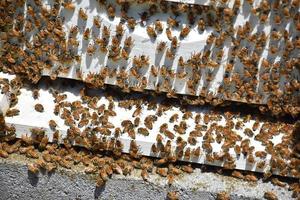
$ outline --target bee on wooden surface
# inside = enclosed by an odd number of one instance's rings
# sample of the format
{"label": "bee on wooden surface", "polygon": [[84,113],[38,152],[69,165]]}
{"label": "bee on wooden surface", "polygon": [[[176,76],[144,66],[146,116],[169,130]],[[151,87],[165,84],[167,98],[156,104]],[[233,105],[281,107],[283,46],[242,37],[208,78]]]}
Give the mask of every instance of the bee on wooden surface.
{"label": "bee on wooden surface", "polygon": [[86,28],[83,34],[83,36],[84,40],[88,40],[90,37],[90,29],[88,28]]}
{"label": "bee on wooden surface", "polygon": [[102,19],[101,21],[99,16],[95,16],[93,20],[93,23],[96,28],[100,29],[101,27],[101,23]]}
{"label": "bee on wooden surface", "polygon": [[166,33],[167,37],[171,42],[172,40],[173,36],[172,38],[172,33],[170,28],[166,28]]}
{"label": "bee on wooden surface", "polygon": [[148,35],[150,36],[148,37],[155,38],[157,37],[157,35],[154,28],[151,26],[147,26],[147,30],[146,28],[147,32]]}
{"label": "bee on wooden surface", "polygon": [[190,160],[191,156],[191,151],[190,147],[187,147],[184,153],[184,159],[186,160]]}
{"label": "bee on wooden surface", "polygon": [[123,23],[120,22],[116,27],[116,36],[118,37],[122,37],[124,33]]}
{"label": "bee on wooden surface", "polygon": [[190,27],[188,26],[184,26],[186,27],[183,27],[180,33],[180,38],[184,38],[187,37],[187,36],[190,32]]}
{"label": "bee on wooden surface", "polygon": [[271,45],[269,51],[271,54],[276,54],[278,51],[278,47]]}
{"label": "bee on wooden surface", "polygon": [[109,38],[110,36],[110,28],[104,25],[102,31],[102,38]]}
{"label": "bee on wooden surface", "polygon": [[43,105],[38,103],[38,105],[37,103],[34,107],[37,112],[43,112],[44,110],[44,109]]}
{"label": "bee on wooden surface", "polygon": [[35,100],[39,98],[39,90],[38,89],[34,89],[32,92],[32,96]]}
{"label": "bee on wooden surface", "polygon": [[168,49],[167,47],[166,56],[169,60],[173,60],[175,57],[175,55],[173,51],[169,48]]}
{"label": "bee on wooden surface", "polygon": [[162,32],[163,30],[163,25],[160,20],[157,19],[155,22],[155,30],[158,32]]}
{"label": "bee on wooden surface", "polygon": [[76,7],[75,4],[70,1],[66,1],[68,2],[63,2],[62,5],[63,5],[65,9],[73,11],[75,8]]}
{"label": "bee on wooden surface", "polygon": [[227,192],[223,191],[222,192],[218,192],[217,194],[217,198],[215,199],[220,200],[230,200],[230,196]]}
{"label": "bee on wooden surface", "polygon": [[153,115],[151,115],[147,116],[144,120],[144,124],[148,129],[152,130],[154,121],[158,120],[157,119],[157,117]]}
{"label": "bee on wooden surface", "polygon": [[259,122],[257,121],[255,121],[252,127],[252,130],[255,131],[259,128]]}
{"label": "bee on wooden surface", "polygon": [[166,46],[166,42],[160,41],[162,42],[159,42],[156,49],[158,52],[162,52],[165,48]]}
{"label": "bee on wooden surface", "polygon": [[198,28],[199,32],[203,32],[205,29],[206,28],[204,19],[202,18],[200,18],[198,22]]}
{"label": "bee on wooden surface", "polygon": [[174,139],[175,137],[174,133],[170,132],[172,131],[166,130],[164,132],[165,136],[171,139]]}
{"label": "bee on wooden surface", "polygon": [[151,147],[151,151],[153,154],[157,154],[159,152],[158,148],[154,143]]}
{"label": "bee on wooden surface", "polygon": [[130,49],[131,48],[133,44],[133,40],[131,36],[127,37],[126,38],[124,41],[124,48],[126,48]]}
{"label": "bee on wooden surface", "polygon": [[53,120],[49,120],[49,125],[50,129],[55,130],[57,126],[57,123]]}
{"label": "bee on wooden surface", "polygon": [[177,27],[179,26],[179,21],[178,21],[175,19],[171,17],[169,17],[168,16],[167,23],[170,28]]}
{"label": "bee on wooden surface", "polygon": [[176,49],[178,46],[178,41],[176,36],[175,35],[172,39],[171,43],[171,47],[174,49]]}
{"label": "bee on wooden surface", "polygon": [[161,176],[163,177],[167,177],[168,172],[167,174],[168,171],[167,168],[156,168],[156,173]]}
{"label": "bee on wooden surface", "polygon": [[213,33],[211,33],[208,37],[206,41],[206,44],[209,45],[213,43],[216,37],[215,37]]}
{"label": "bee on wooden surface", "polygon": [[192,158],[199,158],[199,157],[201,153],[201,149],[202,148],[198,147],[194,149],[193,148],[192,154]]}
{"label": "bee on wooden surface", "polygon": [[136,117],[140,115],[142,111],[142,107],[140,106],[138,106],[135,110],[132,115],[132,117]]}
{"label": "bee on wooden surface", "polygon": [[170,117],[169,122],[172,123],[177,122],[177,121],[179,118],[178,114],[174,114]]}
{"label": "bee on wooden surface", "polygon": [[137,23],[135,19],[132,17],[128,19],[127,22],[128,27],[132,30],[134,30],[135,27]]}
{"label": "bee on wooden surface", "polygon": [[278,200],[278,197],[277,196],[274,192],[268,191],[264,193],[264,198],[268,200]]}
{"label": "bee on wooden surface", "polygon": [[44,136],[41,140],[39,144],[39,148],[43,150],[44,148],[45,150],[47,143],[48,145],[48,141],[49,141],[47,136]]}
{"label": "bee on wooden surface", "polygon": [[144,136],[148,136],[149,135],[149,131],[145,128],[140,127],[139,129],[138,127],[138,133],[144,135]]}
{"label": "bee on wooden surface", "polygon": [[267,155],[268,154],[264,151],[256,151],[255,154],[255,156],[261,158],[261,159],[265,159]]}
{"label": "bee on wooden surface", "polygon": [[6,116],[7,117],[11,117],[19,115],[20,111],[19,109],[11,109],[7,110],[5,117]]}
{"label": "bee on wooden surface", "polygon": [[79,30],[78,26],[74,25],[76,26],[72,26],[70,29],[70,34],[73,38],[74,37],[78,34]]}
{"label": "bee on wooden surface", "polygon": [[159,76],[158,75],[158,67],[156,67],[153,65],[151,65],[151,75],[155,77]]}
{"label": "bee on wooden surface", "polygon": [[113,36],[112,39],[112,46],[117,47],[120,45],[120,40],[115,36]]}
{"label": "bee on wooden surface", "polygon": [[87,13],[86,15],[86,11],[84,11],[81,7],[79,11],[79,16],[82,20],[87,21],[88,17]]}
{"label": "bee on wooden surface", "polygon": [[106,9],[107,11],[108,17],[110,18],[114,18],[115,16],[116,9],[115,8],[112,4],[109,4]]}
{"label": "bee on wooden surface", "polygon": [[90,57],[91,56],[95,53],[96,49],[96,46],[93,44],[89,44],[87,48],[87,53]]}
{"label": "bee on wooden surface", "polygon": [[129,58],[129,55],[127,51],[123,48],[122,47],[121,53],[121,57],[126,60],[130,59]]}

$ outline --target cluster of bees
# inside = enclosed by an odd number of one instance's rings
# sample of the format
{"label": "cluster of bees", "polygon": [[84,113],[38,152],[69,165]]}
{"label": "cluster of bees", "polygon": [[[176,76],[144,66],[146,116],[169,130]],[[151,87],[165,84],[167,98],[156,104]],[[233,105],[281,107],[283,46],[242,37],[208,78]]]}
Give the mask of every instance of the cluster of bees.
{"label": "cluster of bees", "polygon": [[[257,168],[263,169],[266,165],[270,164],[270,171],[265,171],[263,179],[269,180],[273,172],[280,170],[279,174],[285,176],[289,174],[299,178],[299,154],[292,153],[292,145],[296,132],[292,132],[293,125],[277,122],[278,123],[265,122],[261,127],[259,118],[253,123],[251,128],[242,128],[254,117],[249,114],[241,118],[238,113],[224,112],[225,125],[218,124],[222,117],[221,112],[213,111],[204,115],[194,114],[184,106],[180,109],[182,113],[175,113],[168,119],[169,124],[162,122],[156,140],[151,149],[153,155],[161,158],[155,159],[142,156],[139,145],[135,140],[137,134],[148,136],[155,123],[161,122],[160,118],[173,107],[176,103],[165,97],[160,103],[156,98],[150,98],[146,95],[138,96],[120,94],[118,90],[104,93],[109,104],[98,104],[99,100],[98,96],[89,96],[89,89],[84,87],[80,92],[81,100],[73,101],[68,101],[67,95],[51,88],[55,104],[53,113],[61,118],[68,127],[66,138],[61,136],[56,120],[49,120],[49,127],[53,132],[51,143],[44,129],[40,128],[32,128],[30,134],[25,134],[14,143],[16,128],[4,124],[7,135],[1,138],[0,149],[0,157],[6,158],[12,153],[20,153],[30,158],[37,159],[34,163],[28,165],[28,170],[34,174],[39,173],[40,168],[52,172],[59,166],[69,169],[74,165],[81,163],[85,166],[85,173],[97,174],[96,183],[99,187],[103,185],[113,173],[126,175],[131,173],[134,168],[141,169],[141,177],[146,181],[150,180],[150,174],[155,173],[167,179],[168,184],[173,184],[182,173],[193,173],[193,167],[189,164],[178,164],[178,160],[191,160],[203,155],[209,163],[221,161],[225,170],[233,170],[231,175],[236,178],[255,183],[259,179],[252,173],[235,171],[235,157],[228,152],[233,149],[237,156],[246,156],[249,164],[256,162],[255,157],[261,159],[256,164]],[[25,82],[20,77],[10,80],[1,79],[1,90],[16,94],[15,101],[18,102],[18,95]],[[121,123],[121,127],[114,127],[113,117],[117,115],[117,106],[132,111],[133,120],[124,119]],[[249,139],[244,139],[233,130],[244,130],[244,134],[262,143],[265,147],[265,151],[256,151]],[[124,146],[119,138],[125,133],[132,139],[128,154],[122,153]],[[6,117],[14,116],[19,114],[19,110],[14,108],[18,103],[13,103]],[[281,143],[274,145],[270,138],[284,132]],[[212,145],[215,141],[222,146],[222,153],[213,152]],[[154,110],[156,115],[147,115],[143,121],[141,117],[143,110]],[[185,128],[191,124],[187,122],[191,118],[195,123],[195,129],[188,133]],[[40,97],[39,88],[32,90],[32,98],[38,101]],[[276,178],[271,178],[272,183],[285,188],[286,184]],[[294,192],[295,198],[299,193],[299,184],[290,184],[291,188]],[[167,194],[170,199],[178,197],[178,192],[171,192]],[[277,197],[273,192],[266,192],[265,198]],[[197,140],[199,136],[203,138],[202,146],[198,146]],[[74,144],[84,147],[81,151],[77,151],[73,146]],[[35,107],[44,107],[39,103],[34,105],[37,112],[42,112]],[[219,193],[220,197],[227,197],[229,193]],[[271,153],[271,159],[269,164],[266,158]],[[188,134],[188,139],[183,141],[182,137]],[[238,118],[242,119],[235,122],[233,118]],[[99,157],[99,153],[104,156]],[[259,133],[255,134],[258,129]]]}
{"label": "cluster of bees", "polygon": [[[120,174],[126,176],[131,174],[136,169],[140,170],[141,176],[144,181],[151,181],[151,174],[155,173],[162,177],[167,179],[167,184],[172,185],[177,180],[175,179],[185,173],[193,173],[194,168],[190,165],[185,165],[175,162],[162,164],[159,160],[155,160],[141,156],[137,158],[127,154],[116,153],[112,150],[107,153],[96,151],[90,151],[80,148],[75,148],[66,143],[62,146],[55,142],[51,144],[49,143],[40,135],[33,138],[25,135],[19,140],[2,140],[0,143],[0,158],[8,158],[10,154],[20,154],[35,160],[27,165],[29,172],[35,175],[39,174],[41,169],[50,173],[54,172],[59,167],[70,169],[76,165],[80,165],[84,167],[84,174],[96,174],[96,186],[101,187],[111,178],[113,174]],[[238,179],[243,179],[250,182],[255,182],[259,179],[252,173],[233,170],[231,175]],[[293,183],[289,185],[289,189],[293,191],[292,197],[295,198],[299,195],[300,189],[299,183]],[[286,187],[287,183],[281,181],[277,178],[271,178],[271,183],[277,186]],[[179,193],[176,191],[170,191],[167,195],[167,199],[179,199]],[[226,192],[221,192],[217,194],[217,199],[230,199],[230,194]],[[277,199],[276,193],[268,191],[263,195],[267,199]]]}
{"label": "cluster of bees", "polygon": [[[35,0],[33,5],[22,0],[0,1],[1,52],[0,69],[5,72],[19,75],[10,82],[4,79],[0,80],[2,93],[10,93],[10,107],[5,117],[12,117],[20,114],[20,110],[14,108],[18,102],[19,89],[23,86],[23,77],[37,84],[46,69],[51,71],[50,78],[54,81],[58,75],[68,73],[72,64],[81,62],[81,57],[76,50],[80,42],[76,38],[81,32],[85,41],[93,41],[85,51],[90,57],[99,51],[105,54],[115,63],[121,60],[132,61],[132,67],[128,70],[124,67],[118,70],[103,66],[98,73],[88,73],[85,78],[80,68],[76,69],[77,78],[86,82],[88,87],[105,88],[107,78],[116,77],[116,84],[125,92],[135,91],[144,92],[150,81],[141,72],[141,68],[149,68],[150,76],[162,78],[162,82],[155,85],[154,95],[151,101],[146,94],[139,99],[133,98],[118,91],[111,95],[108,91],[105,96],[108,104],[99,105],[99,97],[89,96],[85,87],[80,91],[81,101],[67,101],[67,95],[52,89],[55,105],[53,113],[61,118],[68,128],[66,137],[62,138],[58,129],[58,123],[52,118],[49,122],[49,127],[53,132],[53,144],[49,144],[49,139],[43,128],[31,128],[31,137],[23,134],[22,139],[11,145],[6,141],[0,144],[0,157],[6,157],[11,153],[17,152],[39,160],[27,167],[31,172],[37,173],[41,167],[49,171],[55,170],[58,165],[69,169],[73,164],[83,163],[86,167],[86,173],[98,173],[97,186],[102,186],[113,173],[130,174],[134,168],[142,169],[141,175],[145,181],[149,179],[149,172],[154,172],[166,178],[171,185],[182,172],[193,173],[191,165],[175,166],[178,160],[192,160],[204,155],[207,163],[222,162],[225,169],[235,169],[238,156],[244,156],[248,163],[262,170],[269,164],[271,169],[263,174],[266,179],[276,172],[283,176],[300,177],[299,162],[299,154],[292,150],[295,136],[292,125],[280,122],[265,122],[261,127],[258,117],[250,129],[244,126],[254,117],[250,115],[243,116],[243,120],[233,121],[239,115],[229,112],[222,114],[214,110],[203,115],[193,113],[183,105],[180,113],[172,115],[167,123],[161,121],[160,117],[170,110],[177,100],[164,98],[162,102],[155,101],[157,93],[166,92],[166,96],[191,105],[202,105],[209,103],[215,106],[223,104],[225,100],[245,101],[249,103],[261,103],[267,98],[266,105],[258,106],[261,112],[271,111],[276,115],[288,113],[295,117],[300,113],[299,98],[300,82],[293,74],[299,73],[299,59],[295,54],[299,53],[300,43],[299,33],[300,27],[299,0],[276,0],[271,4],[264,0],[256,8],[250,0],[245,1],[251,8],[251,15],[256,16],[260,25],[267,23],[275,24],[269,34],[264,31],[253,33],[254,25],[249,22],[235,28],[234,22],[242,6],[240,0],[235,0],[233,8],[217,8],[213,6],[192,5],[162,1],[139,1],[135,2],[117,1],[115,5],[99,0],[99,4],[106,9],[108,18],[114,19],[120,10],[121,21],[114,30],[103,24],[100,17],[93,17],[93,26],[101,32],[101,37],[94,37],[92,28],[81,29],[74,24],[67,33],[64,29],[64,19],[59,16],[61,8],[71,12],[78,10],[80,20],[86,21],[91,17],[84,8],[79,9],[70,1],[55,0],[53,6],[47,7],[39,0]],[[167,59],[178,62],[177,73],[165,66],[154,66],[148,55],[129,55],[136,44],[132,35],[125,35],[126,30],[134,31],[137,26],[145,27],[148,38],[155,42],[161,34],[166,34],[168,41],[159,41],[156,50],[159,55],[165,53]],[[209,29],[214,29],[206,41],[206,46],[202,52],[192,52],[188,59],[176,54],[182,43],[195,28],[200,34]],[[137,135],[149,136],[153,126],[159,122],[159,132],[151,149],[152,156],[161,157],[154,161],[141,155],[140,148],[135,140]],[[209,84],[214,78],[213,70],[219,68],[224,54],[223,48],[227,40],[232,41],[227,62],[224,66],[224,77],[216,96],[209,91]],[[116,106],[132,111],[133,120],[123,119],[120,127],[116,127],[112,119],[117,115]],[[174,78],[186,80],[187,96],[179,97],[171,82]],[[149,7],[136,19],[128,15],[130,6],[136,3],[145,3]],[[129,154],[122,154],[124,146],[119,139],[124,133],[131,138]],[[171,13],[166,24],[158,19],[151,24],[147,22],[159,12]],[[6,131],[8,136],[1,139],[14,138],[15,130],[14,126],[7,126],[2,115],[0,124]],[[233,171],[232,176],[249,181],[258,180],[254,175]],[[261,56],[269,42],[268,54],[273,56],[280,54],[282,60],[274,62]],[[208,71],[205,76],[206,85],[201,89],[200,96],[196,96],[203,70]],[[261,143],[265,149],[258,152],[251,143],[252,138]],[[143,109],[155,111],[155,115],[147,115],[143,121],[141,117]],[[87,152],[109,152],[111,156],[98,157]],[[282,133],[281,143],[275,144],[270,139]],[[212,143],[222,144],[220,153],[213,151]],[[137,86],[130,86],[127,80],[133,76],[138,82]],[[44,105],[37,103],[33,108],[38,112],[44,112]],[[188,120],[194,120],[195,128],[188,133]],[[73,143],[89,150],[78,152],[72,147]],[[31,94],[35,100],[39,100],[39,89],[34,89]],[[183,25],[177,17],[187,16],[187,24]],[[273,193],[267,191],[265,198],[276,199]],[[299,185],[291,185],[297,196],[300,189]],[[167,198],[176,199],[178,193],[170,192]],[[242,72],[236,71],[236,63],[242,64],[243,68]],[[219,193],[220,199],[226,199],[228,194]],[[289,22],[293,30],[282,28]],[[23,12],[17,12],[21,8],[26,8],[26,18]],[[200,147],[197,141],[200,137],[204,138]],[[273,180],[274,184],[283,185],[279,180]],[[242,131],[246,138],[240,136],[237,131]],[[216,56],[213,56],[212,49],[217,49]],[[225,117],[225,126],[219,123]],[[233,149],[236,157],[229,153]],[[183,135],[188,135],[187,139],[183,139]],[[266,161],[269,154],[271,161]],[[191,76],[186,72],[192,70]],[[175,30],[180,30],[177,36]],[[61,142],[64,148],[57,144]]]}
{"label": "cluster of bees", "polygon": [[[129,94],[125,95],[116,90],[106,91],[104,95],[107,104],[101,103],[99,96],[89,96],[89,88],[83,87],[80,91],[81,100],[70,101],[67,95],[53,88],[50,90],[53,96],[54,106],[53,114],[59,117],[68,128],[64,137],[60,133],[58,122],[53,119],[49,120],[49,127],[52,131],[53,142],[62,142],[67,146],[76,145],[84,147],[90,150],[111,151],[117,155],[121,155],[124,146],[119,138],[127,135],[131,141],[129,151],[129,155],[134,158],[141,157],[140,147],[136,141],[137,135],[148,137],[153,130],[154,125],[159,127],[155,142],[151,148],[151,156],[160,157],[156,164],[163,165],[181,160],[189,161],[199,159],[202,155],[208,163],[223,162],[222,166],[227,169],[236,169],[236,160],[241,156],[245,157],[247,163],[263,171],[270,165],[270,170],[265,173],[266,178],[276,172],[283,176],[299,177],[299,160],[297,152],[293,152],[296,132],[293,132],[294,125],[282,122],[265,122],[261,125],[260,118],[249,115],[242,116],[238,113],[233,113],[228,111],[224,113],[214,110],[203,114],[195,113],[188,107],[178,104],[181,112],[175,112],[167,120],[162,120],[166,113],[176,107],[176,102],[164,97],[160,98],[149,98],[146,94],[138,97]],[[33,128],[30,133],[33,137],[38,136],[39,140],[47,144],[49,140],[44,128]],[[116,125],[115,120],[121,108],[131,112],[131,118],[120,118],[120,124]],[[12,117],[21,113],[13,104],[7,112],[6,117]],[[261,143],[265,150],[258,150],[251,143],[252,138]],[[21,86],[22,81],[19,77],[11,81],[16,89]],[[32,98],[38,101],[40,95],[38,89],[33,89]],[[272,138],[283,133],[281,141],[276,144],[272,143]],[[38,112],[43,112],[44,106],[39,103],[34,105],[34,109]],[[221,152],[215,152],[213,148],[215,143],[221,145]],[[7,127],[10,136],[14,133],[14,127]],[[147,110],[156,113],[148,115],[142,114]],[[250,127],[245,125],[254,119],[255,120]],[[220,123],[225,118],[225,124]],[[202,137],[202,143],[197,141]],[[250,175],[246,180],[252,180]],[[52,84],[51,79],[47,84]]]}
{"label": "cluster of bees", "polygon": [[[76,7],[71,1],[55,0],[53,6],[47,7],[39,0],[35,0],[33,5],[22,0],[2,1],[0,5],[1,13],[1,31],[2,50],[1,69],[7,72],[21,74],[36,84],[45,70],[52,70],[50,77],[54,80],[60,74],[66,74],[70,69],[70,65],[75,62],[81,62],[81,57],[75,49],[80,45],[77,37],[78,33],[83,33],[83,40],[93,41],[86,49],[88,55],[94,55],[98,49],[103,53],[107,54],[109,59],[117,63],[120,59],[131,60],[133,64],[129,71],[125,67],[119,70],[108,67],[101,68],[98,73],[90,73],[84,78],[80,68],[76,68],[78,78],[83,79],[94,87],[104,87],[106,78],[116,77],[118,86],[125,91],[143,91],[150,81],[139,72],[142,67],[149,67],[152,77],[162,76],[162,82],[155,85],[155,92],[166,92],[168,97],[176,97],[178,92],[173,88],[170,80],[175,78],[185,80],[188,95],[198,95],[197,90],[204,69],[206,70],[205,74],[206,83],[201,90],[199,100],[192,102],[196,104],[204,101],[218,106],[225,100],[233,100],[259,104],[263,102],[267,104],[258,108],[263,112],[270,110],[276,115],[288,113],[296,117],[300,110],[298,98],[300,85],[298,78],[292,75],[299,72],[299,59],[295,54],[299,53],[300,42],[299,33],[300,27],[299,0],[285,1],[276,0],[271,4],[264,0],[255,8],[252,1],[243,2],[251,7],[251,15],[257,18],[259,24],[270,23],[274,25],[270,34],[263,31],[252,33],[255,25],[248,21],[243,25],[234,28],[234,22],[242,6],[240,0],[236,0],[232,9],[211,6],[193,5],[163,1],[141,1],[133,2],[117,0],[115,4],[98,1],[100,6],[106,9],[108,18],[113,19],[118,15],[121,19],[119,24],[115,28],[115,35],[112,31],[111,27],[104,25],[99,16],[93,18],[93,27],[102,31],[101,37],[93,37],[92,28],[81,29],[75,25],[71,27],[68,35],[64,27],[64,19],[60,16],[60,10],[64,9],[78,15],[81,20],[87,21],[90,17],[85,9]],[[147,55],[140,55],[130,56],[131,49],[136,45],[130,34],[126,36],[122,47],[121,42],[126,29],[133,31],[137,25],[145,28],[149,37],[155,40],[161,34],[166,34],[169,41],[160,41],[157,46],[157,53],[165,53],[168,60],[178,59],[178,69],[176,73],[165,66],[154,66]],[[199,34],[209,29],[213,29],[206,42],[206,46],[202,52],[192,52],[190,58],[186,59],[176,53],[181,41],[188,36],[195,26]],[[224,44],[227,39],[231,41],[228,62],[224,66],[225,71],[223,81],[219,87],[216,95],[209,91],[209,84],[214,78],[214,74],[211,69],[220,68],[221,60],[224,56]],[[140,14],[140,19],[129,16],[130,6],[143,3],[149,7]],[[261,56],[269,40],[270,41],[269,54],[273,55],[282,54],[282,61],[274,62]],[[170,13],[166,24],[158,19],[151,24],[147,22],[159,12]],[[128,84],[129,77],[134,77],[138,82],[137,86],[132,86]],[[236,72],[236,62],[243,64],[243,72]],[[186,16],[187,23],[183,26],[179,18]],[[289,21],[293,30],[282,29]],[[18,8],[26,8],[26,16],[22,12],[18,12]],[[218,50],[215,60],[211,48],[212,48]],[[282,42],[285,47],[281,51],[278,46]],[[174,30],[179,30],[179,35],[174,34]],[[254,47],[253,52],[246,46]],[[191,76],[186,72],[192,70]],[[275,14],[273,19],[268,16]],[[284,86],[280,84],[284,79]]]}

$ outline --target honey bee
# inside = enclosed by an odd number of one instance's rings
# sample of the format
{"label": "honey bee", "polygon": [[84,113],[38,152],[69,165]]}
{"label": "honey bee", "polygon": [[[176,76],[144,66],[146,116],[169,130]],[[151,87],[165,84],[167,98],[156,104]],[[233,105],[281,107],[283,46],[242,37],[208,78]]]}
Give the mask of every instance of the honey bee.
{"label": "honey bee", "polygon": [[217,193],[217,198],[215,199],[220,200],[230,200],[230,195],[226,192],[225,191]]}
{"label": "honey bee", "polygon": [[121,57],[126,60],[130,59],[129,58],[128,52],[124,49],[122,47],[121,53]]}
{"label": "honey bee", "polygon": [[187,36],[190,32],[190,27],[188,26],[184,26],[186,27],[183,27],[180,33],[180,38],[184,38],[187,37]]}
{"label": "honey bee", "polygon": [[102,31],[102,37],[105,38],[109,38],[110,36],[110,28],[104,25]]}
{"label": "honey bee", "polygon": [[137,24],[135,19],[132,17],[127,20],[128,27],[132,30],[134,30],[134,29],[136,25]]}
{"label": "honey bee", "polygon": [[186,160],[190,160],[191,156],[191,151],[190,147],[187,147],[184,153],[184,159]]}
{"label": "honey bee", "polygon": [[173,60],[175,58],[175,54],[174,53],[171,49],[167,48],[166,55],[167,58],[171,60]]}
{"label": "honey bee", "polygon": [[170,29],[171,28],[166,28],[166,33],[167,37],[171,42],[172,40],[173,36],[172,38],[172,33]]}
{"label": "honey bee", "polygon": [[116,27],[116,36],[118,37],[122,37],[124,33],[123,23],[122,25],[121,21]]}
{"label": "honey bee", "polygon": [[205,29],[205,20],[204,22],[203,18],[200,18],[198,22],[198,28],[199,32],[203,32]]}
{"label": "honey bee", "polygon": [[158,52],[162,52],[165,48],[166,46],[166,42],[160,41],[162,42],[159,42],[156,49]]}
{"label": "honey bee", "polygon": [[150,26],[147,26],[147,30],[146,28],[147,32],[148,35],[150,36],[148,37],[155,38],[157,37],[157,35],[154,28]]}
{"label": "honey bee", "polygon": [[241,172],[234,170],[231,175],[236,178],[243,179],[244,179],[244,176]]}
{"label": "honey bee", "polygon": [[268,191],[264,193],[264,198],[268,200],[278,200],[278,198],[274,192]]}
{"label": "honey bee", "polygon": [[131,36],[127,37],[126,38],[124,41],[124,48],[126,48],[130,49],[131,48],[133,44],[133,40]]}
{"label": "honey bee", "polygon": [[174,49],[176,49],[178,45],[178,41],[176,36],[175,35],[172,39],[171,43],[171,47]]}
{"label": "honey bee", "polygon": [[157,154],[159,150],[158,149],[158,148],[154,143],[151,147],[151,151],[153,154]]}
{"label": "honey bee", "polygon": [[39,98],[39,90],[38,89],[34,89],[32,92],[32,96],[35,100]]}
{"label": "honey bee", "polygon": [[83,36],[84,40],[88,40],[90,36],[90,29],[88,28],[86,28],[83,34]]}
{"label": "honey bee", "polygon": [[169,191],[167,194],[167,199],[170,200],[179,200],[179,196],[177,192],[175,191]]}
{"label": "honey bee", "polygon": [[152,76],[157,77],[158,75],[158,71],[157,67],[156,67],[153,65],[151,65],[151,74]]}
{"label": "honey bee", "polygon": [[101,21],[99,16],[95,16],[97,17],[94,17],[93,22],[94,26],[99,29],[101,28]]}
{"label": "honey bee", "polygon": [[46,169],[48,173],[54,171],[57,167],[55,163],[46,163],[45,165],[45,169]]}
{"label": "honey bee", "polygon": [[171,131],[167,130],[165,130],[164,133],[166,136],[167,137],[171,139],[174,139],[175,137],[175,136]]}
{"label": "honey bee", "polygon": [[190,166],[192,165],[190,164],[186,165],[183,165],[181,169],[183,169],[181,170],[187,173],[193,173],[194,169]]}
{"label": "honey bee", "polygon": [[138,133],[144,135],[144,136],[148,136],[149,135],[149,131],[145,128],[140,127],[139,129],[138,127]]}
{"label": "honey bee", "polygon": [[171,17],[169,17],[168,16],[167,23],[170,28],[177,27],[179,26],[179,21],[178,21],[175,19]]}
{"label": "honey bee", "polygon": [[146,169],[144,169],[141,171],[141,175],[144,181],[148,181],[150,177]]}
{"label": "honey bee", "polygon": [[87,48],[87,53],[90,57],[91,56],[95,53],[96,49],[96,46],[92,44],[89,44]]}
{"label": "honey bee", "polygon": [[7,110],[5,117],[6,116],[7,117],[11,117],[19,115],[20,111],[19,109],[11,109]]}
{"label": "honey bee", "polygon": [[87,21],[88,17],[87,13],[86,15],[86,11],[84,11],[81,7],[79,11],[79,16],[82,20]]}
{"label": "honey bee", "polygon": [[34,107],[37,112],[44,112],[44,108],[43,105],[38,103],[38,105],[37,103]]}
{"label": "honey bee", "polygon": [[255,121],[252,127],[252,130],[255,131],[259,128],[259,122],[257,121]]}
{"label": "honey bee", "polygon": [[158,32],[162,32],[163,30],[163,25],[160,20],[157,19],[155,22],[155,30]]}
{"label": "honey bee", "polygon": [[0,149],[0,157],[3,158],[8,158],[9,154],[5,151],[6,150]]}
{"label": "honey bee", "polygon": [[244,176],[244,179],[247,181],[256,182],[258,180],[256,176],[252,174],[248,174]]}
{"label": "honey bee", "polygon": [[107,11],[107,15],[108,13],[109,18],[114,18],[115,16],[115,11],[116,11],[114,6],[111,4],[109,4],[106,9]]}
{"label": "honey bee", "polygon": [[35,174],[39,173],[39,169],[37,165],[38,164],[32,163],[27,165],[28,171],[34,174]]}
{"label": "honey bee", "polygon": [[68,2],[63,2],[62,5],[63,5],[65,9],[73,11],[75,8],[75,4],[70,1]]}
{"label": "honey bee", "polygon": [[286,185],[287,184],[281,181],[277,178],[274,178],[271,180],[272,184],[277,185],[280,187],[285,187]]}
{"label": "honey bee", "polygon": [[156,173],[163,177],[167,177],[168,174],[166,173],[168,172],[167,168],[157,168],[156,171]]}
{"label": "honey bee", "polygon": [[57,126],[56,122],[53,120],[49,120],[49,127],[53,130],[55,130]]}
{"label": "honey bee", "polygon": [[177,121],[179,118],[178,114],[174,114],[170,117],[169,122],[172,123],[177,122]]}

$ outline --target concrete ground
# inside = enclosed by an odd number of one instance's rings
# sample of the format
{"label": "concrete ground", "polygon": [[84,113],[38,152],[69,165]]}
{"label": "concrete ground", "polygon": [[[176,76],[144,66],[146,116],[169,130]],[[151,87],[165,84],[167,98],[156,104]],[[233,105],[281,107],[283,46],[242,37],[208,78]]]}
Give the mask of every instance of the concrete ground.
{"label": "concrete ground", "polygon": [[83,173],[83,167],[78,166],[70,170],[59,168],[55,173],[49,174],[41,172],[37,175],[33,175],[28,173],[26,164],[33,161],[20,155],[13,154],[7,159],[0,159],[0,200],[21,199],[31,200],[42,199],[74,199],[78,200],[93,199],[120,199],[124,200],[159,199],[166,199],[166,195],[168,191],[178,191],[181,199],[192,199],[211,200],[215,199],[218,192],[224,191],[228,192],[233,200],[252,199],[263,199],[263,195],[265,191],[272,191],[276,193],[279,199],[287,200],[291,198],[291,192],[286,188],[281,188],[270,183],[264,183],[260,180],[256,183],[252,183],[244,181],[238,179],[209,172],[202,173],[200,169],[196,169],[194,173],[183,175],[177,179],[175,184],[170,187],[166,184],[166,179],[162,178],[155,174],[150,174],[150,181],[146,182],[141,179],[140,171],[136,170],[130,176],[114,175],[103,188],[96,188],[94,177]]}

